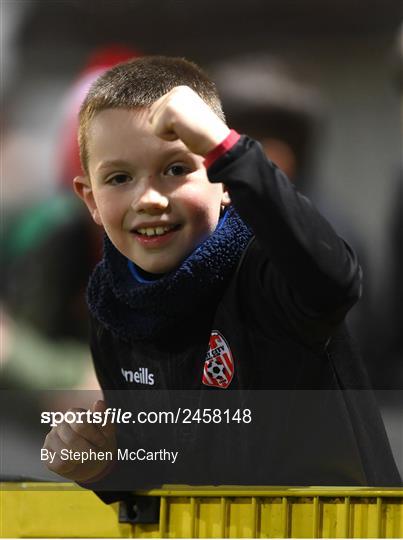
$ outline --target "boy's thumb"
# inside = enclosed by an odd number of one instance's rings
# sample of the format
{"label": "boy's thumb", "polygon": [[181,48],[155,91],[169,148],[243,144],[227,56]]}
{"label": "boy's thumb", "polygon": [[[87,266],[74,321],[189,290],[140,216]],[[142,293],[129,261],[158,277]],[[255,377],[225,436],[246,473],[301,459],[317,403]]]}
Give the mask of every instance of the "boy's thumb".
{"label": "boy's thumb", "polygon": [[[104,419],[101,425],[101,429],[104,433],[108,437],[113,434],[115,429],[113,424],[110,420],[110,418],[109,417],[105,425],[104,424]],[[103,413],[108,409],[104,400],[98,400],[92,404],[91,411],[94,412],[101,412]]]}
{"label": "boy's thumb", "polygon": [[106,404],[105,401],[101,400],[98,400],[94,402],[91,408],[91,412],[105,412],[106,408]]}

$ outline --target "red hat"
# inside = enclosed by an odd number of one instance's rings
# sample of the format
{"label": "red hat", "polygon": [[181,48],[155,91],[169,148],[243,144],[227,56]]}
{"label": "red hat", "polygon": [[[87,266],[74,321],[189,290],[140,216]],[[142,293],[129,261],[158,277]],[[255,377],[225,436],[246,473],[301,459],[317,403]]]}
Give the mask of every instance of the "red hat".
{"label": "red hat", "polygon": [[137,51],[124,45],[112,45],[95,50],[91,54],[86,65],[69,91],[65,103],[64,122],[62,128],[61,140],[60,161],[61,165],[60,182],[63,187],[72,186],[72,179],[76,176],[82,174],[77,137],[78,125],[78,114],[82,103],[92,83],[104,72],[119,63],[142,55]]}

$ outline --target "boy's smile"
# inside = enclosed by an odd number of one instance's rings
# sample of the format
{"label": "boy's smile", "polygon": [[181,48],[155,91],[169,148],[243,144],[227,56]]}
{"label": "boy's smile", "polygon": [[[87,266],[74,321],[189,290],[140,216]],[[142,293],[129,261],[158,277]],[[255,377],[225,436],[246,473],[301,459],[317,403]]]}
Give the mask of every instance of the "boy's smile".
{"label": "boy's smile", "polygon": [[175,269],[202,242],[214,231],[219,219],[221,206],[230,204],[229,198],[222,185],[209,183],[203,163],[203,157],[190,152],[180,140],[170,142],[162,140],[154,134],[148,120],[148,109],[133,110],[119,109],[107,109],[97,114],[88,128],[89,178],[75,178],[75,190],[84,199],[96,223],[103,226],[111,241],[120,252],[145,271],[155,273],[164,273]]}

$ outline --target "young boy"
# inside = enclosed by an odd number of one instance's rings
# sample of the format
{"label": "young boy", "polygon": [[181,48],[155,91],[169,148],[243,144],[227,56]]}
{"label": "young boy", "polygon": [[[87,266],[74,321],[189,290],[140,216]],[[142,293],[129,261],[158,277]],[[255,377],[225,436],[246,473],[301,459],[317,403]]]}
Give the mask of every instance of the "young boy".
{"label": "young boy", "polygon": [[[310,434],[302,441],[298,455],[290,451],[298,424],[267,407],[267,431],[272,434],[266,456],[260,470],[264,484],[303,484],[398,485],[400,480],[372,394],[340,390],[368,388],[366,374],[342,321],[360,295],[361,272],[354,253],[272,162],[268,161],[258,143],[227,128],[215,86],[196,65],[177,58],[147,57],[120,64],[97,79],[81,108],[79,139],[84,176],[74,179],[75,192],[83,199],[96,223],[106,231],[104,257],[89,282],[88,299],[93,324],[91,347],[97,375],[107,400],[112,390],[217,390],[230,399],[231,390],[284,390],[289,414],[298,401],[296,391],[328,390],[337,394],[337,405],[322,425],[330,424],[326,450],[308,452]],[[60,459],[61,450],[117,449],[113,425],[62,423],[48,434],[44,447],[57,453],[51,470],[95,489],[99,478],[115,475],[108,461],[75,462]],[[96,402],[93,411],[105,411],[106,403]],[[327,402],[320,403],[326,416]]]}

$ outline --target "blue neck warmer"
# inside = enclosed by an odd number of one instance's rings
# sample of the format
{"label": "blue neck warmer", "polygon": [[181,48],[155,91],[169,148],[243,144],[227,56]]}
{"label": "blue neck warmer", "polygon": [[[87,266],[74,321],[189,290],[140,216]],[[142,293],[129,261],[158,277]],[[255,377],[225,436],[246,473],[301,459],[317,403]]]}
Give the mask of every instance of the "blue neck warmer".
{"label": "blue neck warmer", "polygon": [[105,235],[104,257],[96,267],[90,279],[87,292],[87,301],[92,315],[114,334],[126,342],[153,339],[167,335],[185,321],[194,320],[197,313],[202,312],[208,306],[216,306],[252,235],[251,231],[242,221],[233,207],[229,207],[215,231],[184,260],[180,267],[156,279],[151,280],[145,279],[136,266],[125,258],[113,245]]}

